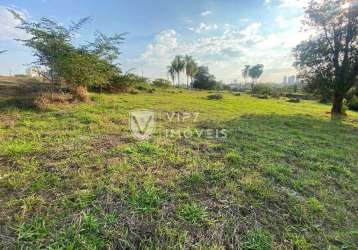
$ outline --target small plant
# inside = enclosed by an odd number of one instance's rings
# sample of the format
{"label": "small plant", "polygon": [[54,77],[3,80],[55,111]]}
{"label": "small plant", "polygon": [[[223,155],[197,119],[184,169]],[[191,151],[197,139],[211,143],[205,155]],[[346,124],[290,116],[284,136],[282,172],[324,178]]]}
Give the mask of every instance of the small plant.
{"label": "small plant", "polygon": [[225,159],[229,164],[234,165],[239,165],[240,163],[241,158],[239,154],[237,152],[233,151],[230,152],[225,155]]}
{"label": "small plant", "polygon": [[153,212],[157,210],[161,203],[161,193],[159,188],[155,187],[153,183],[149,182],[144,182],[142,186],[138,186],[138,184],[131,182],[130,181],[129,186],[130,192],[129,203],[140,213],[144,214]]}
{"label": "small plant", "polygon": [[272,249],[272,244],[273,240],[271,235],[261,229],[255,229],[249,231],[246,236],[243,243],[243,249],[252,250],[268,250]]}
{"label": "small plant", "polygon": [[206,97],[210,100],[219,100],[224,98],[222,94],[213,94]]}
{"label": "small plant", "polygon": [[192,224],[194,224],[205,221],[208,215],[205,209],[199,205],[195,203],[187,203],[189,204],[185,204],[180,208],[179,213],[179,217]]}

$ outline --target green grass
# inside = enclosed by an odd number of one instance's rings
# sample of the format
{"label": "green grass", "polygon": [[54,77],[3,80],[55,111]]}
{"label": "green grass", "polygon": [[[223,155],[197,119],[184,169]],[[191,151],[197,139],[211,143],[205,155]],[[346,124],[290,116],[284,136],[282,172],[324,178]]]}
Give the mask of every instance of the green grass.
{"label": "green grass", "polygon": [[[331,120],[329,114],[330,106],[311,101],[290,104],[286,99],[259,99],[243,94],[238,96],[223,92],[223,100],[208,100],[208,92],[168,90],[151,93],[125,94],[92,94],[93,103],[53,107],[47,112],[24,110],[4,104],[0,106],[0,249],[35,249],[47,247],[53,249],[181,249],[185,248],[212,249],[356,249],[358,245],[358,196],[358,113],[348,112],[348,117],[342,120]],[[156,117],[157,129],[154,137],[144,142],[137,141],[131,136],[128,126],[128,113],[134,109],[153,109],[162,115]],[[181,136],[163,138],[163,130],[170,128],[196,130],[215,128],[226,130],[227,138],[211,139],[195,135],[189,138]],[[191,119],[169,122],[164,112],[192,112],[200,114],[195,122]]]}

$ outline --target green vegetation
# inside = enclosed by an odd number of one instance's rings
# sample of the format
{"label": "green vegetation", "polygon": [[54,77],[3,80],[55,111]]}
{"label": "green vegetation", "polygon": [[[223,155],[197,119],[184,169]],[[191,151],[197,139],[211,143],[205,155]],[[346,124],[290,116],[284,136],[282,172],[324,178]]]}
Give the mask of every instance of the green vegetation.
{"label": "green vegetation", "polygon": [[356,85],[358,72],[358,49],[357,45],[358,39],[358,13],[356,4],[352,2],[344,0],[327,0],[323,1],[317,0],[312,0],[305,12],[307,18],[305,22],[305,30],[312,30],[315,34],[314,38],[301,42],[294,50],[294,54],[296,58],[295,64],[300,72],[300,78],[307,83],[306,89],[309,91],[321,96],[321,98],[326,99],[333,100],[332,111],[332,115],[345,115],[344,100],[350,89]]}
{"label": "green vegetation", "polygon": [[[87,104],[53,105],[45,112],[15,107],[4,99],[0,100],[1,113],[0,130],[0,212],[0,248],[102,249],[106,248],[153,249],[158,248],[267,249],[357,249],[357,220],[358,114],[350,111],[344,120],[330,120],[330,106],[313,101],[303,100],[299,103],[289,103],[285,97],[278,99],[257,99],[243,93],[239,96],[223,92],[224,99],[210,102],[205,91],[183,91],[174,93],[165,88],[151,93],[140,91],[136,94],[91,94],[92,102]],[[187,111],[200,113],[197,122],[172,123],[161,116],[157,119],[157,131],[152,139],[144,142],[133,140],[128,127],[128,112],[133,109],[153,109],[157,112]],[[197,136],[190,137],[160,138],[160,130],[175,127],[198,129],[215,127],[227,130],[227,139],[209,139]]]}

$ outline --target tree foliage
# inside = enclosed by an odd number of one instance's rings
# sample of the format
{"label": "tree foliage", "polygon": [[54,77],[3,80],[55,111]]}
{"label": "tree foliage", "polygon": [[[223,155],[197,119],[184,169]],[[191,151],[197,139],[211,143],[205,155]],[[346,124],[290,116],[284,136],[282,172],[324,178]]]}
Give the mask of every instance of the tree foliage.
{"label": "tree foliage", "polygon": [[264,66],[263,64],[256,64],[258,65],[251,66],[249,69],[248,75],[253,79],[253,83],[257,83],[258,80],[261,76],[263,74]]}
{"label": "tree foliage", "polygon": [[155,79],[153,82],[153,86],[160,88],[166,88],[170,87],[171,83],[169,80],[158,78],[160,79]]}
{"label": "tree foliage", "polygon": [[347,92],[354,86],[358,72],[358,6],[354,1],[346,0],[312,0],[305,12],[306,16],[305,24],[307,28],[314,30],[315,36],[309,40],[301,43],[294,49],[294,53],[296,60],[295,65],[300,71],[299,77],[307,83],[307,89],[314,93],[324,96],[329,96],[333,101],[332,114],[343,114],[343,101]]}
{"label": "tree foliage", "polygon": [[220,86],[219,85],[215,78],[212,74],[209,73],[209,68],[205,66],[200,66],[198,69],[198,71],[194,78],[193,87],[193,88],[200,89],[216,89]]}
{"label": "tree foliage", "polygon": [[20,40],[24,45],[33,49],[37,61],[33,63],[37,66],[46,69],[49,73],[52,83],[64,82],[75,88],[79,86],[104,86],[109,83],[111,78],[115,75],[121,73],[120,69],[114,63],[120,54],[119,46],[124,39],[125,33],[109,37],[100,32],[96,32],[94,41],[82,46],[76,47],[72,41],[82,26],[89,22],[90,18],[83,18],[67,27],[47,18],[43,18],[38,22],[28,22],[23,19],[14,10],[9,10],[21,23],[18,28],[23,30],[28,34],[30,38]]}

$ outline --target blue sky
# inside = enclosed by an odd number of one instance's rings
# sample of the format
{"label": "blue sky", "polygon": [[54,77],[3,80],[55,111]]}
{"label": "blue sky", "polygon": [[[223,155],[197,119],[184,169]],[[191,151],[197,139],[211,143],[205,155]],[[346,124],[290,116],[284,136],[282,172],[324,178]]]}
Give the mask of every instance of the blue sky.
{"label": "blue sky", "polygon": [[179,1],[165,0],[152,1],[148,0],[99,0],[0,0],[0,50],[9,50],[4,54],[0,55],[0,74],[21,73],[34,60],[31,55],[31,51],[12,39],[25,37],[16,27],[17,23],[5,8],[15,9],[29,20],[38,20],[43,16],[51,18],[61,23],[66,24],[85,16],[91,16],[93,20],[81,30],[76,42],[81,43],[92,40],[94,31],[99,30],[107,34],[128,32],[127,38],[122,47],[122,54],[119,61],[124,69],[132,71],[152,78],[166,77],[166,67],[175,54],[189,54],[194,56],[200,64],[209,66],[211,72],[216,75],[217,79],[229,82],[236,80],[241,81],[241,68],[246,64],[252,64],[261,63],[265,65],[265,72],[261,81],[269,81],[280,82],[284,76],[295,72],[292,66],[293,59],[291,53],[292,48],[302,40],[307,39],[309,34],[300,32],[301,21],[303,17],[303,6],[308,1],[302,0],[195,0],[183,0]]}

